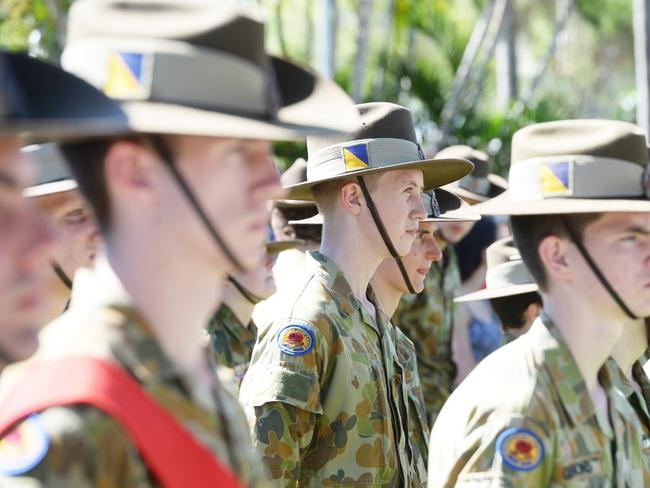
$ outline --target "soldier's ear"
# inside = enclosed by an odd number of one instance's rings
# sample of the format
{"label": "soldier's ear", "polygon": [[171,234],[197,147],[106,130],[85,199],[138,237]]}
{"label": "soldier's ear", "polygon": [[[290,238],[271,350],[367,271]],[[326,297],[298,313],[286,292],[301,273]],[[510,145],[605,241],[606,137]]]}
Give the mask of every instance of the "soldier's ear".
{"label": "soldier's ear", "polygon": [[152,185],[152,169],[156,163],[152,153],[136,142],[128,141],[119,141],[111,145],[105,158],[105,167],[106,177],[112,192],[125,196],[132,201],[136,201],[145,206],[150,206],[154,204],[154,197]]}
{"label": "soldier's ear", "polygon": [[550,235],[542,239],[538,247],[538,252],[540,260],[544,266],[544,270],[550,280],[548,281],[557,281],[568,282],[573,279],[573,273],[570,265],[570,261],[567,257],[568,244],[567,240],[556,235]]}
{"label": "soldier's ear", "polygon": [[364,201],[361,189],[358,183],[354,182],[347,182],[340,188],[339,195],[339,200],[344,210],[353,215],[360,215]]}

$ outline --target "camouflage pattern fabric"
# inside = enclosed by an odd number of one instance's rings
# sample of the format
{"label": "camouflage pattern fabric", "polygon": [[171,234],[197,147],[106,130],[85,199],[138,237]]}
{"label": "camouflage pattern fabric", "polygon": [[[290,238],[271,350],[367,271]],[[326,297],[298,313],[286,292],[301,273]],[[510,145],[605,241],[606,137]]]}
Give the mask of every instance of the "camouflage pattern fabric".
{"label": "camouflage pattern fabric", "polygon": [[475,487],[479,486],[530,487],[580,486],[585,487],[627,486],[632,487],[650,486],[650,475],[641,451],[641,426],[623,394],[609,382],[604,367],[598,379],[608,395],[610,421],[595,409],[581,374],[565,342],[548,317],[544,316],[535,322],[528,333],[497,351],[484,360],[451,395],[432,430],[429,455],[429,487]]}
{"label": "camouflage pattern fabric", "polygon": [[433,263],[424,283],[424,289],[420,294],[414,295],[405,294],[392,318],[392,322],[404,332],[415,345],[419,375],[422,385],[429,425],[433,424],[438,413],[453,390],[453,384],[456,374],[456,366],[452,357],[452,342],[453,326],[457,307],[452,300],[460,294],[461,282],[456,254],[450,246],[444,250],[442,261]]}
{"label": "camouflage pattern fabric", "polygon": [[212,362],[215,366],[219,366],[218,373],[221,379],[228,378],[234,388],[234,391],[238,391],[250,361],[257,334],[257,328],[252,320],[245,327],[227,305],[222,304],[206,329],[210,338],[209,355]]}
{"label": "camouflage pattern fabric", "polygon": [[[410,418],[416,407],[409,397],[417,397],[417,380],[414,374],[412,352],[404,352],[411,346],[400,337],[380,310],[376,321],[354,296],[345,278],[332,261],[317,252],[310,252],[306,259],[311,272],[295,298],[287,303],[268,324],[261,327],[249,369],[242,384],[240,396],[253,431],[253,442],[278,486],[323,487],[354,486],[392,487],[425,485],[425,447],[419,447],[417,438],[410,440],[409,428],[421,420]],[[401,362],[397,355],[398,344],[403,353]],[[367,298],[377,303],[370,289]],[[407,363],[410,370],[405,372],[402,363]]]}
{"label": "camouflage pattern fabric", "polygon": [[648,407],[650,400],[650,380],[643,369],[642,365],[645,361],[645,358],[635,362],[632,368],[632,373],[634,380],[641,390],[641,393],[635,388],[613,358],[609,358],[606,364],[611,383],[623,393],[639,418],[643,430],[642,437],[642,444],[644,456],[650,465],[650,415]]}
{"label": "camouflage pattern fabric", "polygon": [[[87,355],[115,361],[127,370],[158,403],[166,409],[190,432],[236,474],[245,486],[266,486],[266,475],[252,447],[245,419],[237,402],[219,383],[215,376],[213,389],[205,387],[183,373],[164,353],[148,325],[130,304],[125,292],[110,270],[105,270],[100,280],[99,271],[84,270],[76,275],[71,309],[47,329],[38,355],[43,358],[71,355]],[[23,441],[9,435],[0,444],[0,465],[5,470],[30,461],[33,467],[16,471],[14,478],[0,478],[0,486],[60,487],[145,488],[161,486],[148,469],[125,430],[113,419],[99,409],[86,405],[46,409],[37,415],[38,422],[44,429],[42,436],[51,443],[42,454],[32,452],[27,438],[24,446],[15,446]],[[9,455],[21,447],[25,454],[19,463]],[[32,422],[31,417],[16,428],[19,433]]]}

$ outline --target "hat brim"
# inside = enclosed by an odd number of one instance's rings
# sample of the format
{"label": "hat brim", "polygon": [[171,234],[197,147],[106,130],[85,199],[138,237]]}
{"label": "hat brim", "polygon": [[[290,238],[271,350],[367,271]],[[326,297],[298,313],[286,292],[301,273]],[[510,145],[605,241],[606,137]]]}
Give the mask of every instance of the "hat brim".
{"label": "hat brim", "polygon": [[316,206],[313,201],[295,200],[290,200],[283,199],[279,200],[274,200],[273,202],[276,207],[285,208],[307,208]]}
{"label": "hat brim", "polygon": [[0,135],[22,136],[32,141],[64,140],[100,136],[123,134],[128,132],[127,119],[117,103],[113,101],[85,81],[55,66],[23,54],[3,52],[0,55],[0,71],[5,71],[0,82],[3,86],[6,108],[9,114],[0,114]]}
{"label": "hat brim", "polygon": [[502,177],[491,172],[487,177],[490,184],[487,196],[473,192],[461,187],[449,185],[446,189],[466,200],[471,205],[484,202],[496,197],[505,191],[508,187],[507,181]]}
{"label": "hat brim", "polygon": [[365,175],[378,174],[388,171],[407,170],[421,170],[423,174],[424,191],[440,187],[457,180],[470,173],[473,168],[473,164],[467,160],[457,159],[427,159],[374,168],[364,168],[329,177],[297,184],[285,187],[287,199],[302,200],[313,200],[313,187],[326,182]]}
{"label": "hat brim", "polygon": [[477,212],[466,202],[451,192],[441,188],[435,188],[435,194],[440,210],[440,217],[426,218],[419,222],[445,222],[454,221],[458,222],[467,221],[477,221],[481,219],[481,215]]}
{"label": "hat brim", "polygon": [[325,135],[352,132],[360,125],[358,114],[349,98],[336,84],[321,76],[280,58],[270,57],[274,69],[281,100],[276,119],[263,118],[177,104],[147,101],[123,101],[122,106],[127,114],[130,128],[136,132],[268,140],[290,140],[301,139],[308,135]]}
{"label": "hat brim", "polygon": [[265,243],[266,252],[273,255],[278,254],[284,251],[298,248],[305,245],[305,241],[301,239],[291,239],[293,240],[275,241]]}
{"label": "hat brim", "polygon": [[472,301],[476,301],[518,295],[532,292],[536,292],[540,289],[537,284],[531,283],[529,284],[522,284],[506,286],[495,288],[486,288],[475,292],[460,296],[454,299],[454,303],[460,303]]}
{"label": "hat brim", "polygon": [[28,187],[23,190],[23,196],[30,198],[61,193],[69,191],[76,190],[78,187],[77,181],[73,179],[67,179]]}
{"label": "hat brim", "polygon": [[501,195],[472,207],[482,215],[507,215],[511,216],[528,215],[590,213],[611,212],[650,212],[650,200],[642,199],[603,199],[559,198],[548,198],[543,200],[511,202],[509,191],[505,191]]}

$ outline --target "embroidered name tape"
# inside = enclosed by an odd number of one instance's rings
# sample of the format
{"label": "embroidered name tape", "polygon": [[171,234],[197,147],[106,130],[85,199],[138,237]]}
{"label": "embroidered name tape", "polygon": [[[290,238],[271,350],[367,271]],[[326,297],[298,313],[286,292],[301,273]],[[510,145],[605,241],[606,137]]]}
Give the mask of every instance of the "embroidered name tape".
{"label": "embroidered name tape", "polygon": [[529,430],[524,428],[511,428],[502,432],[497,439],[496,446],[497,451],[503,459],[504,464],[514,470],[521,471],[531,471],[537,468],[540,464],[544,457],[544,447],[541,440],[536,434]]}
{"label": "embroidered name tape", "polygon": [[304,325],[295,324],[291,324],[284,327],[278,332],[277,339],[278,346],[281,351],[289,355],[298,356],[304,355],[310,352],[313,348],[315,344],[315,337],[312,331]]}

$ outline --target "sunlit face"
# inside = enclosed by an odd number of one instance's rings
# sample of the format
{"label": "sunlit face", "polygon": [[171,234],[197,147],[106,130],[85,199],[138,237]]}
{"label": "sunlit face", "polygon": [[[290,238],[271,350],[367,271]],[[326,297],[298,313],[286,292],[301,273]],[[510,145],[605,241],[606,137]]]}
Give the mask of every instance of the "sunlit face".
{"label": "sunlit face", "polygon": [[[419,294],[424,288],[424,281],[432,263],[441,259],[442,254],[434,238],[436,224],[429,222],[420,222],[417,235],[410,252],[402,258],[402,262],[412,285],[415,291]],[[377,271],[374,280],[382,280],[390,284],[393,289],[398,290],[402,293],[408,293],[409,291],[402,275],[394,259],[390,258],[382,262]]]}
{"label": "sunlit face", "polygon": [[[650,213],[605,213],[602,217],[588,224],[583,231],[583,243],[607,279],[626,304],[636,315],[641,317],[650,315]],[[628,320],[597,279],[572,244],[566,251],[571,263],[575,263],[572,268],[573,281],[589,298],[594,307],[603,308],[603,314],[620,313],[623,321]]]}
{"label": "sunlit face", "polygon": [[34,198],[38,206],[43,210],[56,233],[56,238],[52,252],[52,258],[62,269],[68,277],[72,278],[79,267],[91,267],[97,253],[100,241],[100,235],[95,223],[92,213],[87,203],[78,190],[70,190],[68,191],[41,196]]}
{"label": "sunlit face", "polygon": [[22,196],[22,190],[28,183],[27,162],[20,159],[18,141],[12,138],[0,138],[0,233],[1,237],[0,242],[0,363],[4,365],[16,361],[25,359],[35,352],[38,344],[37,335],[42,325],[38,319],[43,313],[47,291],[45,282],[42,278],[42,271],[48,262],[48,257],[51,251],[52,236],[44,218],[32,202]]}
{"label": "sunlit face", "polygon": [[231,276],[235,279],[247,290],[256,296],[263,299],[267,299],[276,292],[276,285],[273,274],[273,268],[277,256],[266,253],[264,261],[264,264],[244,273],[231,273]]}
{"label": "sunlit face", "polygon": [[372,198],[376,206],[382,221],[397,253],[401,256],[408,254],[418,234],[418,222],[426,217],[426,211],[422,202],[421,195],[423,184],[423,175],[421,170],[398,170],[396,171],[389,171],[376,176],[376,185],[371,193]]}
{"label": "sunlit face", "polygon": [[[174,152],[178,166],[201,205],[231,251],[248,270],[257,267],[262,263],[269,215],[267,201],[283,197],[278,171],[271,159],[271,145],[268,141],[181,136],[174,138]],[[208,233],[205,227],[178,189],[176,183],[168,178],[168,189],[164,212],[174,218],[178,228],[177,237],[185,242],[188,253],[205,255],[206,266],[224,271],[233,271],[233,265]]]}

